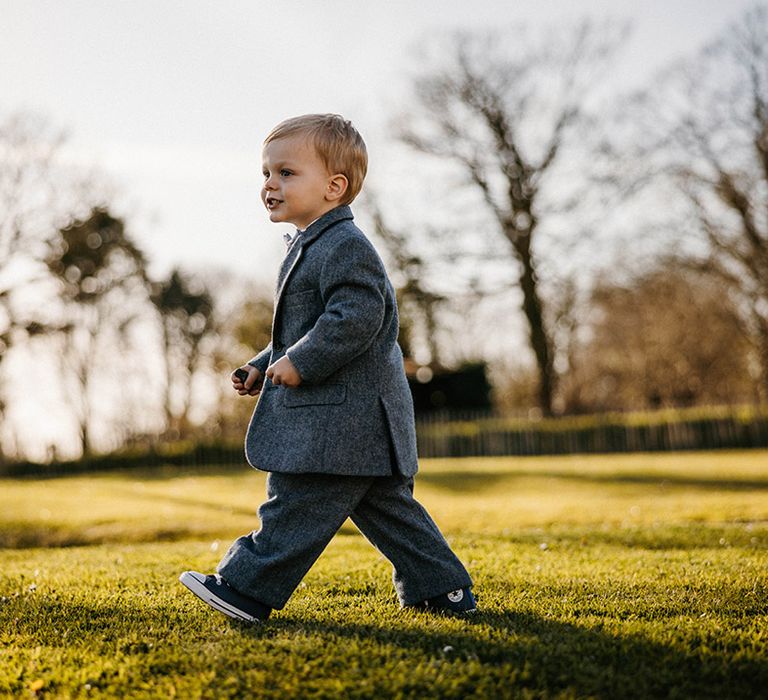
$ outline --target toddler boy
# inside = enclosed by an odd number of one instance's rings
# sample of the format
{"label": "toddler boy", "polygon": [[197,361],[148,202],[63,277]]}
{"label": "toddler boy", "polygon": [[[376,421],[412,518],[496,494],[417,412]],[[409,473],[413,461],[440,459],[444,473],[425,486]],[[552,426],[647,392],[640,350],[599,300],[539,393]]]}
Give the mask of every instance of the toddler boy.
{"label": "toddler boy", "polygon": [[281,122],[264,140],[262,200],[273,222],[289,222],[297,228],[278,276],[270,344],[244,366],[230,378],[239,395],[260,396],[249,425],[245,442],[246,457],[252,466],[267,472],[267,500],[259,507],[260,529],[236,540],[217,567],[217,575],[185,571],[179,581],[210,606],[234,618],[252,622],[267,619],[272,609],[282,609],[297,585],[348,517],[392,564],[394,584],[402,606],[460,614],[475,611],[470,577],[424,508],[413,498],[413,476],[418,471],[413,406],[397,341],[398,316],[394,292],[378,254],[354,222],[349,205],[360,191],[368,167],[365,143],[350,122],[337,115],[305,115]]}

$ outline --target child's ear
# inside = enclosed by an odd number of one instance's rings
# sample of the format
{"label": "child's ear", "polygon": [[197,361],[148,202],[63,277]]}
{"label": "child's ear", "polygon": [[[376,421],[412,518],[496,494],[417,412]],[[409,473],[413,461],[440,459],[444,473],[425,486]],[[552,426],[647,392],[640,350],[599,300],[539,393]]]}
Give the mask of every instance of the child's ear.
{"label": "child's ear", "polygon": [[337,201],[343,197],[349,185],[347,177],[340,173],[338,173],[330,177],[328,181],[326,193],[326,199],[330,201]]}

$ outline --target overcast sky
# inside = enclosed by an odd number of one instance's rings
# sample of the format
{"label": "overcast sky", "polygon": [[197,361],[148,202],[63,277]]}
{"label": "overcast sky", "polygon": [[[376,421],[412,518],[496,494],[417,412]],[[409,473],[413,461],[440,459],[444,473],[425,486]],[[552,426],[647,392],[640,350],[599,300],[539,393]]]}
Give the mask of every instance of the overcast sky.
{"label": "overcast sky", "polygon": [[471,3],[448,0],[400,1],[335,0],[292,2],[169,0],[0,0],[0,110],[3,114],[22,108],[39,113],[69,132],[72,161],[97,164],[119,186],[119,208],[127,214],[132,233],[151,259],[156,275],[173,265],[230,267],[272,281],[281,253],[280,228],[270,225],[259,201],[261,139],[274,124],[289,116],[309,112],[340,112],[354,121],[368,142],[373,177],[392,151],[387,122],[407,92],[407,75],[413,71],[411,47],[428,34],[461,27],[492,27],[521,21],[533,26],[591,16],[630,20],[635,31],[614,65],[610,83],[618,89],[641,86],[656,69],[675,58],[692,53],[753,3],[739,0],[476,0]]}

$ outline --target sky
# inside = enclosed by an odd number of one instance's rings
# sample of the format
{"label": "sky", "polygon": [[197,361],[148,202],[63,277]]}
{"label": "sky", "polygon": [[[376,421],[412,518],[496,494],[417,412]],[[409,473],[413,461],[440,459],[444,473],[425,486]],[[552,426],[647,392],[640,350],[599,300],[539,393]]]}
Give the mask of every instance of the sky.
{"label": "sky", "polygon": [[271,283],[283,252],[280,227],[270,224],[259,200],[261,141],[273,125],[287,117],[309,112],[339,112],[352,120],[367,140],[371,160],[370,179],[386,177],[388,161],[401,155],[390,132],[391,118],[408,99],[411,76],[419,71],[414,49],[427,37],[458,28],[482,29],[522,23],[534,29],[547,23],[609,17],[630,21],[634,31],[613,65],[607,84],[617,91],[640,87],[663,65],[695,51],[753,3],[739,0],[537,0],[459,2],[454,0],[386,1],[344,0],[263,2],[259,0],[218,2],[197,0],[0,0],[0,117],[21,108],[41,115],[68,134],[67,162],[75,166],[96,166],[115,191],[115,207],[126,216],[130,231],[151,261],[150,272],[160,276],[177,264],[191,269],[224,268]]}

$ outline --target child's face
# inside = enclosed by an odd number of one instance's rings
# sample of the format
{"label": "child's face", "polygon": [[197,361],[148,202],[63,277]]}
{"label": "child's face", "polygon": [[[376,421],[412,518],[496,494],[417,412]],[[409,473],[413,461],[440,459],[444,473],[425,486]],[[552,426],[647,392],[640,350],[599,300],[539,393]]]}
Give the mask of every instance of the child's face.
{"label": "child's face", "polygon": [[261,194],[262,200],[269,213],[271,222],[289,222],[302,231],[312,222],[337,205],[333,195],[333,177],[327,170],[312,144],[305,136],[297,135],[277,139],[265,145],[262,153],[264,181]]}

